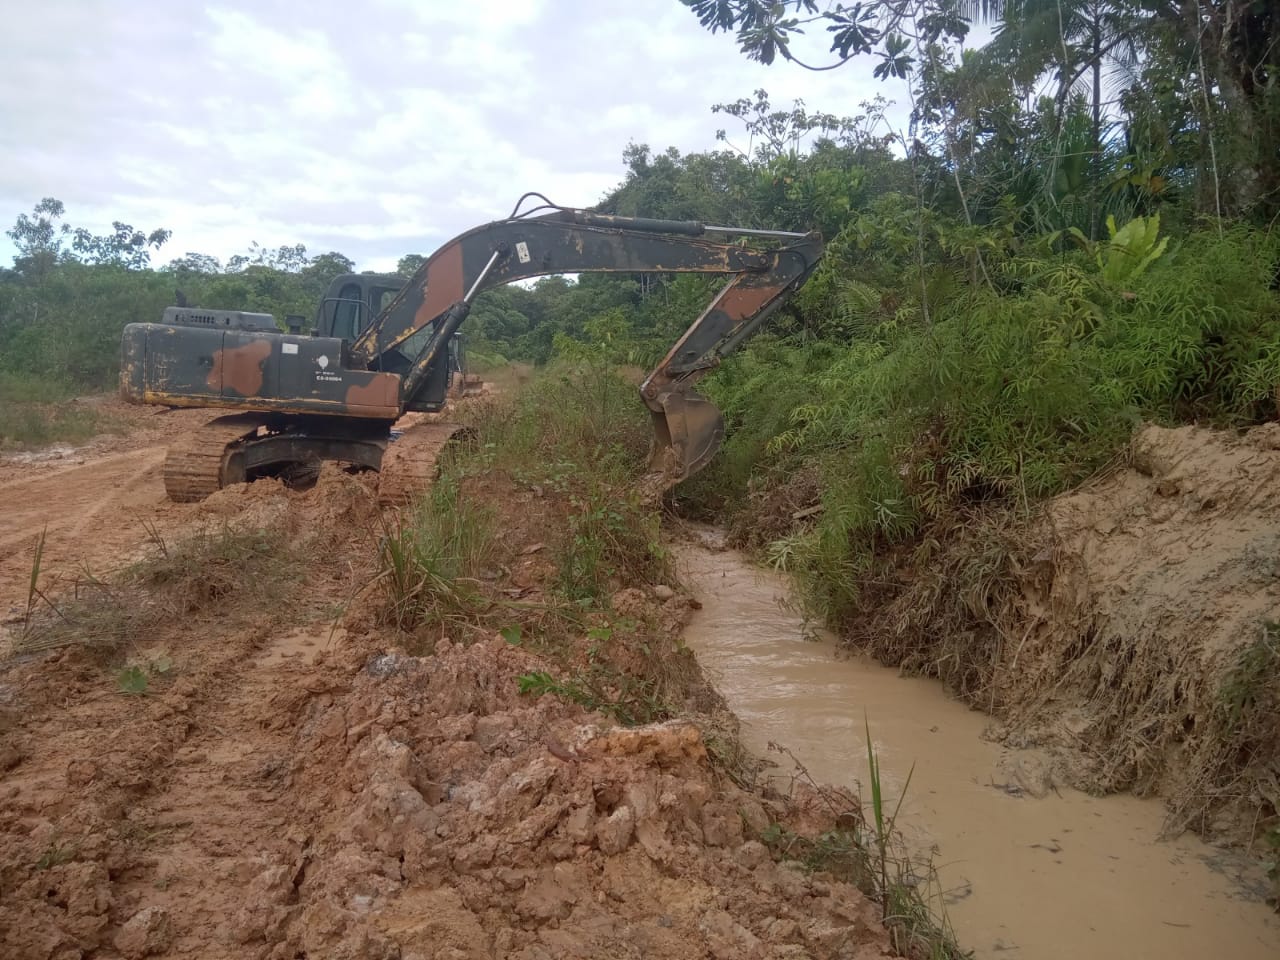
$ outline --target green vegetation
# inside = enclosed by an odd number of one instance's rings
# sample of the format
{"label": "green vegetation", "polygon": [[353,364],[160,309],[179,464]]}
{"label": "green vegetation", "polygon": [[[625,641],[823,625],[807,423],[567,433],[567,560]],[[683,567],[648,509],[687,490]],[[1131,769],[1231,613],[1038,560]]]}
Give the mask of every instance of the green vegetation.
{"label": "green vegetation", "polygon": [[650,433],[647,412],[637,403],[634,387],[621,378],[609,354],[609,340],[601,338],[599,348],[587,349],[565,343],[561,350],[569,356],[522,391],[513,405],[498,403],[481,415],[482,466],[507,475],[522,488],[556,494],[566,508],[561,538],[551,547],[557,563],[556,591],[564,600],[587,606],[606,603],[610,594],[624,584],[661,582],[669,576],[668,559],[659,539],[659,513],[642,499],[637,482],[644,472]]}
{"label": "green vegetation", "polygon": [[382,618],[404,629],[427,624],[443,624],[456,618],[465,618],[486,604],[479,581],[495,560],[497,528],[493,517],[487,510],[459,496],[457,477],[446,474],[394,527],[385,530],[379,542],[378,582],[388,599]]}
{"label": "green vegetation", "polygon": [[655,691],[656,683],[651,679],[632,676],[594,664],[591,671],[577,674],[566,680],[559,680],[546,671],[536,671],[520,676],[519,693],[535,697],[550,694],[581,706],[585,709],[602,713],[625,725],[638,725],[669,719],[673,712]]}
{"label": "green vegetation", "polygon": [[909,280],[895,287],[871,287],[857,264],[876,255],[852,250],[847,232],[833,241],[833,253],[805,294],[802,310],[816,310],[815,321],[852,327],[846,343],[777,337],[759,340],[722,373],[710,390],[731,420],[725,454],[699,482],[699,495],[745,505],[750,484],[788,477],[803,465],[821,472],[821,511],[813,522],[770,545],[775,561],[798,574],[816,608],[832,621],[848,623],[886,597],[882,588],[906,555],[920,568],[955,521],[998,506],[1020,507],[1077,483],[1116,454],[1140,418],[1249,424],[1274,415],[1273,385],[1280,382],[1280,304],[1270,286],[1280,260],[1280,246],[1260,231],[1240,226],[1228,231],[1191,234],[1118,284],[1086,251],[989,250],[993,286],[953,283],[931,301],[929,323]]}
{"label": "green vegetation", "polygon": [[815,836],[801,836],[775,821],[759,837],[779,859],[793,861],[812,871],[825,873],[859,888],[881,906],[882,918],[901,956],[931,960],[959,960],[970,955],[958,946],[941,907],[941,893],[933,864],[908,850],[895,821],[910,786],[910,773],[892,813],[887,815],[878,756],[871,740],[868,725],[866,747],[871,817],[867,818],[867,797],[856,797],[814,781],[804,766],[785,747],[770,746],[786,755],[795,769],[795,777],[809,787],[823,804],[834,821],[834,828]]}
{"label": "green vegetation", "polygon": [[0,373],[0,453],[12,448],[33,448],[58,443],[77,443],[113,428],[110,418],[105,418],[89,404],[67,402],[75,392],[69,385],[59,380],[43,380],[29,373]]}
{"label": "green vegetation", "polygon": [[643,595],[626,589],[668,581],[672,572],[660,539],[658,504],[644,501],[634,491],[647,465],[648,418],[635,402],[633,386],[620,377],[605,348],[565,349],[571,355],[535,377],[524,389],[461,409],[474,423],[476,439],[455,452],[440,481],[380,536],[377,582],[381,590],[379,617],[413,636],[417,644],[428,648],[442,636],[464,642],[500,635],[507,643],[539,652],[550,667],[521,677],[520,692],[532,696],[553,695],[633,725],[672,717],[677,706],[702,693],[692,655],[643,610]]}
{"label": "green vegetation", "polygon": [[75,860],[79,853],[79,844],[60,845],[56,840],[51,840],[43,853],[34,864],[36,870],[46,870]]}
{"label": "green vegetation", "polygon": [[161,655],[143,658],[119,670],[116,675],[117,687],[121,693],[130,696],[140,696],[149,692],[153,679],[163,679],[173,671],[173,661],[168,655]]}

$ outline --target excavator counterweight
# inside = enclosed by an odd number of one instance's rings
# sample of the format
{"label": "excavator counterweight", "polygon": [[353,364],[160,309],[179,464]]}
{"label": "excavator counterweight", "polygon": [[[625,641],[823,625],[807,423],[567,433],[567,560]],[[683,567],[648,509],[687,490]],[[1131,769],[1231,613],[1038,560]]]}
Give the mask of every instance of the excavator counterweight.
{"label": "excavator counterweight", "polygon": [[[280,332],[271,316],[223,310],[168,308],[162,322],[129,324],[122,339],[121,394],[132,402],[231,411],[173,450],[165,482],[174,499],[199,499],[221,486],[262,475],[309,478],[320,460],[337,460],[380,471],[404,461],[429,474],[433,464],[409,454],[404,437],[389,458],[393,424],[406,412],[435,412],[444,408],[454,377],[465,394],[457,334],[482,290],[534,276],[587,272],[725,275],[728,282],[641,385],[641,397],[655,421],[651,468],[666,488],[699,471],[715,454],[725,433],[721,413],[695,390],[696,383],[746,340],[805,281],[823,254],[818,235],[714,226],[697,222],[620,217],[555,206],[536,194],[525,194],[510,217],[471,230],[442,245],[410,278],[352,274],[335,279],[319,307],[314,329],[306,336],[291,317],[290,332]],[[441,446],[453,433],[437,422],[428,445]],[[521,215],[519,206],[532,195],[545,203]],[[413,485],[383,477],[383,486],[402,491]]]}

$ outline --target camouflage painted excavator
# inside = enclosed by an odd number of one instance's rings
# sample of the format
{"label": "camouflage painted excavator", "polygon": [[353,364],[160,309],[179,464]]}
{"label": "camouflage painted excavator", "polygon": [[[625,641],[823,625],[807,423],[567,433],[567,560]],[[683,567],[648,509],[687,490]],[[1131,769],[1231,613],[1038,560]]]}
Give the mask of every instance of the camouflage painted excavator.
{"label": "camouflage painted excavator", "polygon": [[[121,394],[128,401],[174,407],[218,408],[237,412],[217,417],[171,448],[164,464],[164,486],[173,501],[197,501],[228,485],[270,475],[293,481],[315,476],[320,462],[329,459],[380,472],[379,499],[389,503],[401,502],[434,479],[437,455],[461,428],[451,423],[420,422],[399,433],[392,426],[408,411],[434,413],[444,408],[457,367],[455,336],[477,294],[486,288],[541,275],[590,272],[723,274],[729,281],[640,386],[641,399],[651,412],[655,434],[649,469],[660,487],[670,487],[702,468],[719,448],[725,428],[719,410],[694,390],[695,383],[745,340],[804,282],[822,256],[822,241],[817,235],[705,225],[697,222],[618,217],[556,206],[537,194],[525,194],[510,217],[470,230],[442,246],[404,283],[394,277],[366,274],[337,277],[320,304],[314,330],[305,335],[296,317],[282,333],[271,315],[184,307],[167,307],[162,323],[128,324],[122,340]],[[520,214],[529,196],[543,203]],[[707,234],[748,240],[712,242]]]}

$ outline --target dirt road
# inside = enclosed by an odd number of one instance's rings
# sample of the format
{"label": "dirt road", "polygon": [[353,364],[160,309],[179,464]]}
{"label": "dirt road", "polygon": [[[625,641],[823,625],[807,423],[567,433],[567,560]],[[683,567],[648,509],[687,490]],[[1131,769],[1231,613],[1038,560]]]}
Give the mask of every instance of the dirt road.
{"label": "dirt road", "polygon": [[77,450],[63,449],[0,457],[0,618],[24,603],[36,546],[43,534],[46,538],[42,564],[47,584],[62,576],[71,577],[87,569],[97,576],[129,560],[149,537],[148,526],[162,535],[190,521],[193,510],[167,502],[160,472],[167,441],[209,418],[205,411],[179,411],[159,414],[110,401],[103,402],[126,432],[104,436]]}

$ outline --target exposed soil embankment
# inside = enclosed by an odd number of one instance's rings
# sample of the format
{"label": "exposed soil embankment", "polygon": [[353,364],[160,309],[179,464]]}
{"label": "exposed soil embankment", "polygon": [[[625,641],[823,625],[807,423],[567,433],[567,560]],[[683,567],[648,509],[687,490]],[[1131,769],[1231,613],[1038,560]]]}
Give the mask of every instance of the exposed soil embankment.
{"label": "exposed soil embankment", "polygon": [[944,678],[962,697],[1001,720],[994,733],[1012,745],[1054,747],[1054,780],[1094,792],[1132,791],[1168,799],[1173,830],[1190,827],[1265,849],[1280,825],[1280,635],[1271,624],[1280,618],[1280,423],[1235,434],[1194,427],[1142,429],[1127,460],[1028,516],[980,510],[952,527],[927,564],[901,566],[901,587],[854,629],[855,640],[886,662]]}
{"label": "exposed soil embankment", "polygon": [[1135,441],[1130,464],[1052,502],[1039,525],[1043,545],[1021,576],[1022,593],[1007,615],[998,693],[1011,735],[1056,744],[1072,752],[1064,771],[1074,782],[1102,791],[1127,789],[1170,797],[1177,823],[1231,832],[1274,825],[1280,794],[1280,639],[1269,625],[1280,619],[1280,424],[1269,424],[1237,436],[1193,427],[1144,429]]}
{"label": "exposed soil embankment", "polygon": [[[792,800],[739,789],[709,757],[703,727],[685,718],[627,728],[562,696],[521,693],[523,679],[609,645],[605,633],[565,638],[569,649],[558,659],[545,648],[463,622],[407,633],[382,624],[376,563],[381,528],[368,482],[327,468],[315,490],[298,494],[270,481],[225,491],[189,509],[131,502],[132,538],[102,509],[87,516],[78,536],[113,530],[122,563],[145,553],[147,509],[171,519],[149,577],[129,581],[158,615],[114,653],[77,646],[0,668],[0,955],[16,960],[88,957],[434,958],[695,957],[735,958],[872,957],[892,954],[877,906],[848,884],[777,861],[757,836],[776,821],[799,833],[827,830],[834,816],[810,793]],[[531,606],[550,595],[555,566],[545,559],[563,530],[563,508],[542,493],[483,477],[464,486],[507,523],[494,571],[493,592]],[[234,536],[267,530],[293,575],[252,591],[226,569],[227,554],[185,580],[172,574],[186,535]],[[680,595],[630,590],[625,615],[650,645],[675,643]]]}

